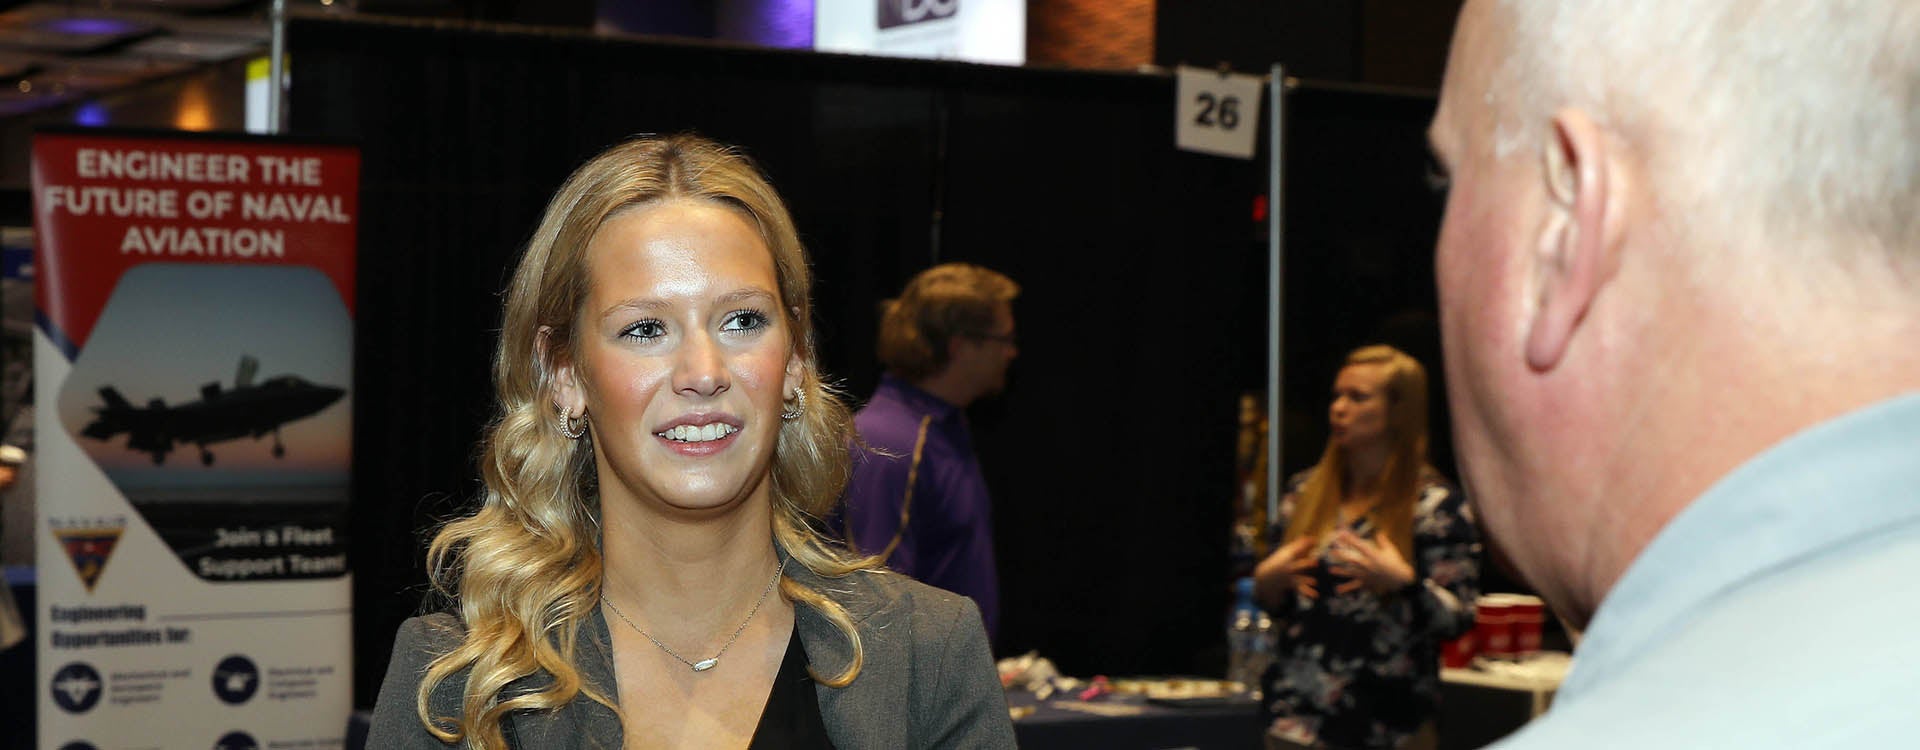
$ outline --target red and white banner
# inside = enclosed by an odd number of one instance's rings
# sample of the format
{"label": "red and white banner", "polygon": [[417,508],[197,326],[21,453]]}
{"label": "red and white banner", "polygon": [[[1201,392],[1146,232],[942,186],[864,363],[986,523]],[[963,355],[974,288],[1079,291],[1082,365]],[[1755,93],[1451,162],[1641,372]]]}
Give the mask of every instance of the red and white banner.
{"label": "red and white banner", "polygon": [[35,331],[39,748],[341,748],[351,707],[351,587],[346,553],[351,449],[352,326],[359,155],[353,147],[266,138],[73,131],[35,135],[32,157],[37,315]]}

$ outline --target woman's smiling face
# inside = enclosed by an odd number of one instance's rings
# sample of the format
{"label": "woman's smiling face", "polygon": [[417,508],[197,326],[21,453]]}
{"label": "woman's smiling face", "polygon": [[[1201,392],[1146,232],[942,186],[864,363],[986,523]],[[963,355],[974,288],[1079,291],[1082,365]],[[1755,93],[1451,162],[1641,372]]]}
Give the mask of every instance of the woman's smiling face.
{"label": "woman's smiling face", "polygon": [[801,366],[784,316],[772,254],[746,215],[722,203],[695,199],[671,199],[624,210],[602,224],[586,249],[590,289],[577,321],[572,365],[560,368],[555,397],[573,414],[586,414],[592,431],[602,504],[625,501],[682,511],[713,511],[766,493],[771,462],[782,423],[783,399],[799,385]]}

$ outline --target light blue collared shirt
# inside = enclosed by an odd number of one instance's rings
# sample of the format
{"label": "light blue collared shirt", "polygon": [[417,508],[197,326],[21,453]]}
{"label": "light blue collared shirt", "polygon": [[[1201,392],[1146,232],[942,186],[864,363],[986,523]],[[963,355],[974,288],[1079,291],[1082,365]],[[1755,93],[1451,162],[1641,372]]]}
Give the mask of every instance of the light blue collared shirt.
{"label": "light blue collared shirt", "polygon": [[1912,393],[1848,414],[1803,431],[1744,463],[1684,509],[1647,546],[1602,601],[1550,712],[1495,747],[1505,750],[1540,748],[1920,748],[1920,393]]}

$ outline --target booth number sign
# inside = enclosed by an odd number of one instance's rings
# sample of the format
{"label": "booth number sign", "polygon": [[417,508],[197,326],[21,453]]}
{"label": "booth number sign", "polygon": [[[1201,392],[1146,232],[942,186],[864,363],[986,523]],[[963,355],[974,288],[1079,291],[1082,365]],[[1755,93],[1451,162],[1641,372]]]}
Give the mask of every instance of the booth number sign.
{"label": "booth number sign", "polygon": [[1178,149],[1251,160],[1254,156],[1263,87],[1263,80],[1256,76],[1220,72],[1198,68],[1182,67],[1177,71],[1176,144]]}

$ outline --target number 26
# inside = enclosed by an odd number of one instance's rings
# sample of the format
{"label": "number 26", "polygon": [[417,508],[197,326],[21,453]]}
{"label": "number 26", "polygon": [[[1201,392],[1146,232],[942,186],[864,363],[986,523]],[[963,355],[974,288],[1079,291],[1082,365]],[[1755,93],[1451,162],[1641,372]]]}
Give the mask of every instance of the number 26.
{"label": "number 26", "polygon": [[1194,120],[1195,124],[1204,127],[1219,127],[1226,130],[1236,129],[1239,122],[1238,110],[1239,100],[1236,96],[1217,97],[1211,92],[1200,92],[1196,98],[1201,108]]}

